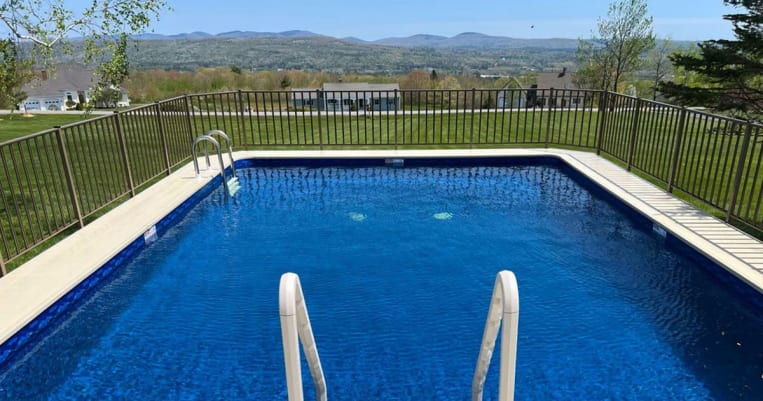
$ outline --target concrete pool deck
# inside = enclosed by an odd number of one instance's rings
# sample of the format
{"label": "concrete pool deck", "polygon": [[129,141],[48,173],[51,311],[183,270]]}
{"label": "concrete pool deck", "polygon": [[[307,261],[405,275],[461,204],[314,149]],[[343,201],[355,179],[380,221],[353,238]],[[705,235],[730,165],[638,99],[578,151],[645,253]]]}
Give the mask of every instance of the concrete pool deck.
{"label": "concrete pool deck", "polygon": [[[0,345],[31,321],[203,187],[216,175],[217,171],[202,171],[202,177],[196,178],[193,169],[193,164],[189,162],[166,178],[50,248],[0,279]],[[520,156],[546,156],[557,157],[604,189],[748,284],[763,294],[763,242],[756,239],[676,198],[646,181],[593,153],[554,149],[483,149],[475,150],[286,151],[241,151],[234,154],[235,159],[335,159],[358,158],[446,158]]]}

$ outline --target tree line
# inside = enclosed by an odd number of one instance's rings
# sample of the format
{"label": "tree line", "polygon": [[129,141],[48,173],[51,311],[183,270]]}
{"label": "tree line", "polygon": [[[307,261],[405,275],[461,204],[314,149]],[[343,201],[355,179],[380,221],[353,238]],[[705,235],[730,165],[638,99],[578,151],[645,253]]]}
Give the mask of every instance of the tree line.
{"label": "tree line", "polygon": [[[449,74],[432,70],[417,69],[406,74],[394,75],[343,74],[324,72],[296,70],[274,71],[247,71],[235,66],[225,67],[203,68],[191,71],[141,70],[132,71],[123,84],[134,103],[147,103],[186,94],[241,90],[251,90],[274,91],[309,88],[320,89],[323,83],[343,82],[398,83],[401,89],[429,89],[452,90],[478,88],[500,88],[509,83],[516,85],[515,78],[482,78],[473,74]],[[528,87],[535,82],[535,74],[529,73],[519,77],[523,87]]]}

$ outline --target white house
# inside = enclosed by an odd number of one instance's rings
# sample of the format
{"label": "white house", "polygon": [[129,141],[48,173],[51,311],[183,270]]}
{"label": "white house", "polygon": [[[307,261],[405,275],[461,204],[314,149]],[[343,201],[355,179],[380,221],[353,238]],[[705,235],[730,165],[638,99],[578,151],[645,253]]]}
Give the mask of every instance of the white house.
{"label": "white house", "polygon": [[295,88],[291,90],[291,100],[293,107],[298,108],[305,107],[315,109],[334,111],[354,111],[358,110],[379,111],[387,111],[399,109],[400,105],[399,84],[342,83],[325,83],[321,90],[306,88]]}
{"label": "white house", "polygon": [[[572,74],[568,72],[565,67],[560,73],[551,72],[539,73],[537,77],[537,87],[533,87],[532,92],[528,92],[528,104],[535,104],[542,107],[547,107],[552,105],[557,108],[572,108],[582,106],[584,101],[584,92],[578,91],[574,83]],[[551,89],[558,90],[552,92]]]}
{"label": "white house", "polygon": [[[57,66],[54,74],[49,74],[46,70],[41,71],[39,77],[23,87],[23,91],[28,95],[22,103],[18,105],[19,109],[30,111],[38,110],[61,111],[76,108],[78,104],[84,104],[90,101],[91,91],[95,84],[93,70],[82,65],[61,65]],[[121,97],[116,104],[106,105],[97,104],[96,107],[127,107],[131,104],[125,90],[120,88]]]}

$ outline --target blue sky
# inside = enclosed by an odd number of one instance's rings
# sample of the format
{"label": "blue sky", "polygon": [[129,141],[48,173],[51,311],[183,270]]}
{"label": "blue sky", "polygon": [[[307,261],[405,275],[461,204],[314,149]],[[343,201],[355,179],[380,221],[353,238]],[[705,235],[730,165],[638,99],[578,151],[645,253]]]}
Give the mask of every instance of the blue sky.
{"label": "blue sky", "polygon": [[[339,37],[353,36],[368,40],[392,36],[407,36],[419,33],[426,33],[449,36],[468,31],[521,38],[588,37],[595,28],[597,18],[606,15],[610,0],[456,1],[452,0],[426,1],[403,0],[367,1],[342,1],[328,0],[294,1],[220,0],[211,2],[207,0],[168,0],[174,11],[165,13],[154,26],[154,32],[168,34],[196,31],[217,33],[234,30],[265,31],[275,32],[298,29]],[[675,40],[700,40],[731,37],[731,25],[720,17],[735,10],[723,5],[722,0],[648,0],[650,14],[654,17],[655,32],[660,36],[669,36]]]}

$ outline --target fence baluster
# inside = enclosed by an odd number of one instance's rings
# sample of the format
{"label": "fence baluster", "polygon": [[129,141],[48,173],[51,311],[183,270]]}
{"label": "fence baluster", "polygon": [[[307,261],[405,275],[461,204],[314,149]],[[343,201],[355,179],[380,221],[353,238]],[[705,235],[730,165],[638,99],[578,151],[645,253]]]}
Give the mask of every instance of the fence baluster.
{"label": "fence baluster", "polygon": [[[190,99],[188,95],[183,95],[184,103],[186,111],[186,120],[189,138],[189,143],[193,143],[195,139],[193,125],[192,123],[193,115],[192,105],[190,103]],[[189,157],[192,152],[189,149]]]}
{"label": "fence baluster", "polygon": [[730,200],[726,216],[726,223],[730,222],[735,207],[741,181],[743,171],[745,167],[745,163],[752,131],[752,124],[748,122],[745,132],[738,163],[736,169]]}
{"label": "fence baluster", "polygon": [[124,168],[125,168],[125,177],[127,182],[131,197],[135,197],[135,188],[130,163],[125,137],[120,115],[118,111],[114,111],[114,118],[117,135]]}
{"label": "fence baluster", "polygon": [[631,127],[631,131],[628,144],[627,169],[629,171],[631,171],[633,164],[633,159],[635,151],[636,137],[637,136],[639,127],[641,110],[641,99],[637,97],[636,101],[635,112],[633,120]]}
{"label": "fence baluster", "polygon": [[78,198],[74,179],[70,162],[64,141],[62,130],[60,126],[55,126],[59,150],[63,164],[67,184],[73,208],[80,228],[84,227],[84,223],[80,203]]}
{"label": "fence baluster", "polygon": [[608,108],[609,96],[609,91],[601,91],[600,94],[598,110],[599,116],[599,120],[596,144],[596,154],[601,155],[603,140],[605,134],[607,113]]}
{"label": "fence baluster", "polygon": [[475,115],[475,101],[476,89],[472,87],[471,94],[471,107],[470,136],[469,141],[470,149],[473,148],[474,121],[475,118],[474,113]]}
{"label": "fence baluster", "polygon": [[682,107],[680,112],[678,125],[676,139],[673,145],[673,151],[670,163],[667,192],[672,193],[678,168],[678,160],[682,145],[683,136],[685,128],[687,115],[687,111],[686,107]]}
{"label": "fence baluster", "polygon": [[[398,114],[398,104],[394,109],[394,134],[393,132],[394,140],[394,149],[397,150],[398,148],[397,134],[397,130],[398,118],[397,120]],[[399,95],[398,89],[394,89],[394,94],[396,103]],[[388,134],[388,139],[389,137],[389,127],[387,130]],[[388,144],[389,142],[389,138],[387,142]],[[403,129],[404,131],[404,127],[403,125]]]}
{"label": "fence baluster", "polygon": [[548,148],[549,144],[550,135],[552,122],[552,116],[555,111],[555,105],[554,90],[552,87],[549,91],[548,102],[548,111],[546,128],[544,144],[544,148]]}
{"label": "fence baluster", "polygon": [[158,129],[162,144],[164,156],[167,175],[171,175],[171,166],[169,154],[169,150],[162,117],[161,108],[159,102],[155,102],[154,107],[157,124]]}
{"label": "fence baluster", "polygon": [[[240,89],[236,92],[235,105],[236,105],[239,124],[238,140],[232,142],[240,144],[245,144],[246,132],[246,124],[244,112],[245,112],[244,107],[243,97],[242,90]],[[233,133],[231,133],[231,138],[234,138]]]}

